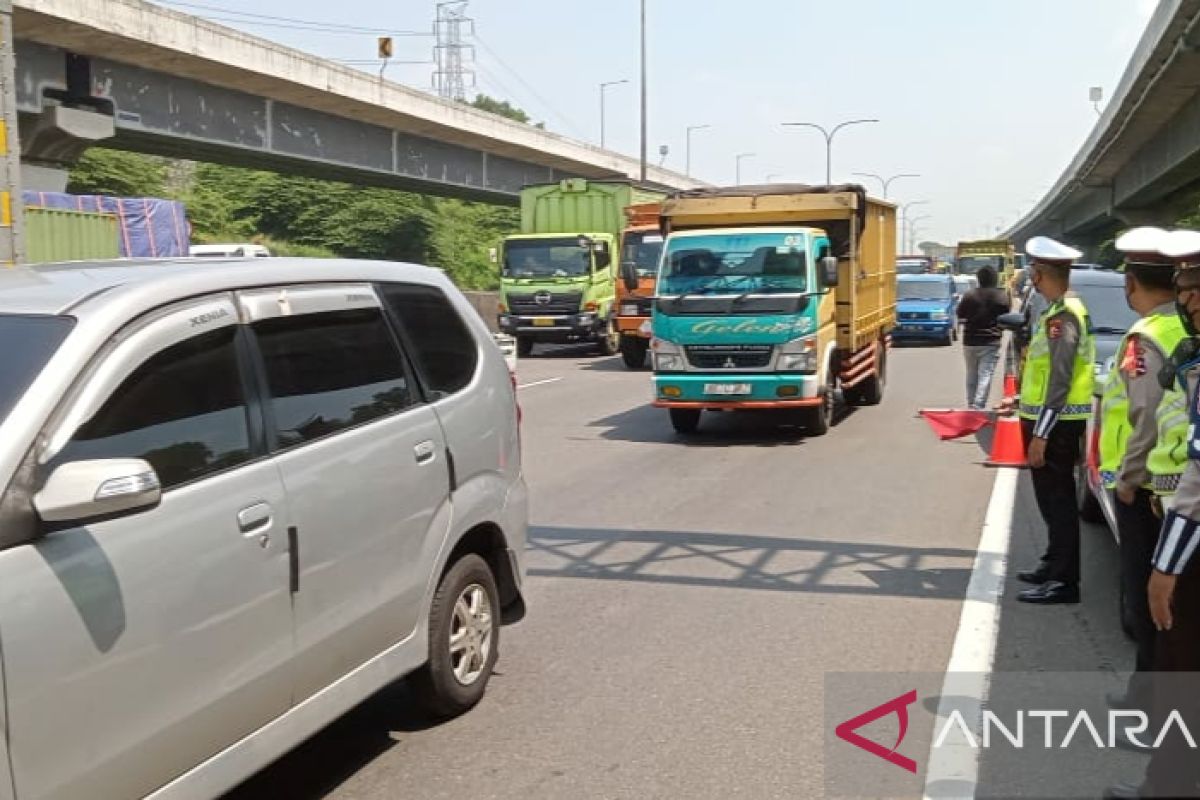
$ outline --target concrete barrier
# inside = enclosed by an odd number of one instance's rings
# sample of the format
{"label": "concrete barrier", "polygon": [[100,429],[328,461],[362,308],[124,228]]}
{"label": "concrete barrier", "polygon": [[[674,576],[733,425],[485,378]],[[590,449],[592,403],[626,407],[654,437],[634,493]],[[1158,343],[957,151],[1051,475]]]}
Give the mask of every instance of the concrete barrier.
{"label": "concrete barrier", "polygon": [[480,315],[492,332],[498,332],[499,292],[463,291],[464,295]]}

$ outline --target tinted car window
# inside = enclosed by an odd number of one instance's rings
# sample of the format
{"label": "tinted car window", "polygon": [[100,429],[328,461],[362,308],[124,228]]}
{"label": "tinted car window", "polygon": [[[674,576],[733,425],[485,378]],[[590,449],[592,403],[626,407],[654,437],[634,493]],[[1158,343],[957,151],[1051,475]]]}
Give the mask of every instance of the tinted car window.
{"label": "tinted car window", "polygon": [[248,461],[251,455],[247,412],[234,343],[235,328],[230,327],[190,339],[167,349],[149,359],[127,378],[92,419],[85,423],[55,460],[56,464],[80,460],[116,458],[143,458],[154,467],[164,488],[169,488]]}
{"label": "tinted car window", "polygon": [[402,324],[409,339],[415,349],[414,358],[431,390],[440,396],[453,393],[467,386],[473,378],[477,366],[478,352],[476,341],[447,297],[436,287],[392,284],[381,287],[384,297]]}
{"label": "tinted car window", "polygon": [[391,414],[413,405],[413,395],[403,367],[402,356],[380,309],[365,309],[277,318],[256,323],[254,327],[265,364],[279,444],[283,448],[294,446]]}
{"label": "tinted car window", "polygon": [[0,424],[4,420],[71,330],[74,320],[64,317],[9,315],[0,315],[0,342],[19,342],[21,346],[0,348]]}
{"label": "tinted car window", "polygon": [[1126,333],[1137,320],[1138,316],[1129,306],[1125,296],[1123,282],[1115,282],[1110,285],[1091,285],[1087,284],[1072,286],[1088,310],[1093,328],[1098,332],[1111,333]]}

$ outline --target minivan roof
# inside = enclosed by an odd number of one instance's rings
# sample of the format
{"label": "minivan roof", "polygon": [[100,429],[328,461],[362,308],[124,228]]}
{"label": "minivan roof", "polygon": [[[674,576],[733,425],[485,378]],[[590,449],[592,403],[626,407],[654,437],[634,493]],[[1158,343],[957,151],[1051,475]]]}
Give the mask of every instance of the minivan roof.
{"label": "minivan roof", "polygon": [[85,315],[90,308],[118,298],[130,305],[130,311],[153,308],[183,298],[224,291],[290,283],[386,281],[446,285],[449,281],[439,269],[404,263],[334,259],[277,258],[256,260],[212,258],[211,259],[142,259],[44,264],[0,270],[0,313]]}

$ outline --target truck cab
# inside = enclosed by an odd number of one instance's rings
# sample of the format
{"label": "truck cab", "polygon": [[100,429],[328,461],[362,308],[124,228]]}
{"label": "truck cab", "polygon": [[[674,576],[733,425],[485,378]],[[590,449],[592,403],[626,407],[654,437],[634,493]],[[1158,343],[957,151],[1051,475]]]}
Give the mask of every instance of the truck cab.
{"label": "truck cab", "polygon": [[500,332],[516,337],[519,356],[530,356],[535,343],[598,342],[603,352],[609,355],[616,353],[617,344],[610,313],[615,299],[614,237],[607,234],[536,234],[512,236],[505,240],[501,257],[502,290],[499,322]]}
{"label": "truck cab", "polygon": [[617,324],[620,335],[620,350],[626,367],[630,369],[644,369],[650,341],[650,321],[658,267],[665,239],[659,229],[658,218],[661,208],[659,203],[632,205],[624,210],[630,225],[622,232],[621,260],[621,278],[617,285]]}

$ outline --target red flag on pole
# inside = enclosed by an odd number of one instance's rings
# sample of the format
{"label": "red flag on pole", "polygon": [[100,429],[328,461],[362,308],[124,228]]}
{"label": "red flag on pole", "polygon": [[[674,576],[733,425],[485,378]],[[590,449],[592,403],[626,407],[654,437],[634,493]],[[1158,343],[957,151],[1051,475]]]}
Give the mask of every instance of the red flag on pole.
{"label": "red flag on pole", "polygon": [[991,412],[983,410],[923,409],[918,412],[927,422],[935,434],[943,441],[955,439],[973,434],[992,423]]}

